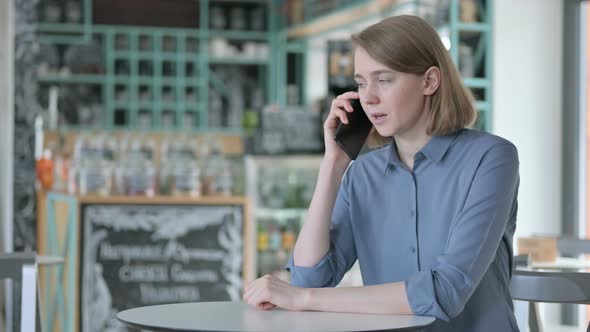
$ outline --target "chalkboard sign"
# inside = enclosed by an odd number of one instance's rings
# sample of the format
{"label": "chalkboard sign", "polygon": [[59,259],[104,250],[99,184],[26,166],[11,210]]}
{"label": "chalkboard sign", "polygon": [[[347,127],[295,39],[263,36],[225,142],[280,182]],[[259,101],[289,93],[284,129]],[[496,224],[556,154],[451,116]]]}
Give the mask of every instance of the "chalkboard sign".
{"label": "chalkboard sign", "polygon": [[206,301],[239,300],[242,285],[243,241],[243,225],[244,207],[240,205],[227,206],[197,205],[86,205],[82,207],[82,229],[83,235],[81,321],[82,332],[127,331],[114,317],[117,312],[134,307],[167,303]]}

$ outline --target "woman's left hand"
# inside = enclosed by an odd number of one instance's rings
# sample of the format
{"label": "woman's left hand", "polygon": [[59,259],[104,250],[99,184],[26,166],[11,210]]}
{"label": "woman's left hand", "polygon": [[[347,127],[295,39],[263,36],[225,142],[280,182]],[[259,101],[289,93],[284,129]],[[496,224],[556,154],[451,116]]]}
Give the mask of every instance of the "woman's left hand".
{"label": "woman's left hand", "polygon": [[267,310],[275,307],[279,307],[283,309],[294,311],[300,311],[305,310],[305,304],[308,294],[307,289],[295,287],[284,281],[272,275],[265,275],[247,285],[244,290],[244,301],[251,305],[261,309]]}

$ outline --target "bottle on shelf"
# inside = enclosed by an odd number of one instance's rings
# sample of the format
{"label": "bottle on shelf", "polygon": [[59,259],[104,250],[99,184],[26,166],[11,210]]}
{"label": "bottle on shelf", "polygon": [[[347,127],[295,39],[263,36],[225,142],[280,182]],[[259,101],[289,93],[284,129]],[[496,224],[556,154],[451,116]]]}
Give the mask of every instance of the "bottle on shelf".
{"label": "bottle on shelf", "polygon": [[169,195],[172,190],[172,182],[173,166],[175,162],[175,151],[172,145],[175,141],[174,137],[167,135],[162,140],[160,147],[160,160],[159,183],[159,193],[163,195]]}
{"label": "bottle on shelf", "polygon": [[282,248],[288,251],[292,250],[294,247],[295,242],[295,238],[296,236],[294,231],[293,230],[293,224],[292,226],[293,220],[286,225],[287,226],[282,226],[281,230],[282,236]]}
{"label": "bottle on shelf", "polygon": [[78,186],[77,184],[78,193],[82,195],[109,195],[111,192],[111,171],[107,162],[104,158],[105,154],[105,136],[96,136],[83,138],[84,141],[80,142],[77,159],[78,170]]}
{"label": "bottle on shelf", "polygon": [[51,190],[54,182],[54,162],[52,158],[52,153],[50,149],[45,149],[42,154],[42,158],[38,159],[36,164],[37,178],[39,185],[43,190]]}
{"label": "bottle on shelf", "polygon": [[123,173],[125,190],[127,195],[134,196],[146,196],[150,197],[155,195],[156,191],[156,173],[153,161],[153,143],[149,140],[145,140],[145,138],[138,136],[131,141],[124,164],[124,169]]}
{"label": "bottle on shelf", "polygon": [[227,24],[227,20],[225,14],[224,8],[219,6],[213,6],[210,10],[210,24],[211,28],[216,29],[223,29],[225,28]]}
{"label": "bottle on shelf", "polygon": [[170,179],[168,181],[170,193],[176,196],[184,196],[197,197],[202,194],[201,175],[200,169],[196,159],[195,148],[189,137],[184,137],[172,143],[169,150],[167,164],[173,163],[167,167]]}
{"label": "bottle on shelf", "polygon": [[260,31],[264,30],[264,9],[261,7],[258,7],[251,9],[249,13],[250,15],[250,30],[256,31]]}
{"label": "bottle on shelf", "polygon": [[230,11],[230,28],[234,30],[245,30],[246,28],[246,16],[245,9],[241,7],[232,7]]}
{"label": "bottle on shelf", "polygon": [[257,240],[257,248],[259,252],[263,252],[268,250],[269,246],[269,238],[268,233],[265,226],[264,226],[262,222],[261,221],[258,225]]}
{"label": "bottle on shelf", "polygon": [[63,156],[57,153],[54,158],[54,179],[53,183],[52,188],[55,191],[61,192],[65,192],[67,183],[67,170],[68,168],[67,159]]}
{"label": "bottle on shelf", "polygon": [[72,24],[81,23],[82,21],[82,6],[81,1],[73,0],[71,0],[66,3],[65,15],[67,23],[74,23]]}
{"label": "bottle on shelf", "polygon": [[216,195],[231,196],[233,192],[233,177],[231,173],[231,169],[229,163],[222,153],[220,145],[216,142],[214,142],[208,146],[210,146],[210,152],[206,164],[203,183],[207,194],[210,195]]}
{"label": "bottle on shelf", "polygon": [[52,189],[59,192],[66,192],[68,179],[68,173],[70,165],[69,157],[67,153],[64,148],[64,138],[60,133],[58,147],[56,148],[54,156],[54,179]]}
{"label": "bottle on shelf", "polygon": [[269,249],[273,251],[279,251],[281,248],[281,234],[275,223],[276,222],[274,222],[269,225],[268,231],[269,243]]}
{"label": "bottle on shelf", "polygon": [[129,135],[122,135],[117,142],[118,153],[113,163],[113,194],[118,195],[126,195],[125,178],[125,162],[126,158],[124,156],[126,155],[131,139]]}

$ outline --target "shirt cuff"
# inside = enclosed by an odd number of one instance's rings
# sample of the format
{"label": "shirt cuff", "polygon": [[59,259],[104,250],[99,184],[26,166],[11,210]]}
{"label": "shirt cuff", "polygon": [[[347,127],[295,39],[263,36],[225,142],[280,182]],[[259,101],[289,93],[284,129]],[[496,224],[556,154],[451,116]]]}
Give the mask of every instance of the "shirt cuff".
{"label": "shirt cuff", "polygon": [[335,272],[335,267],[331,252],[329,252],[322,260],[312,267],[307,267],[297,266],[294,264],[293,255],[291,255],[288,263],[285,267],[287,271],[290,271],[291,275],[291,284],[294,286],[308,288],[317,288],[331,286]]}
{"label": "shirt cuff", "polygon": [[436,292],[435,292],[433,271],[429,269],[417,273],[405,281],[406,292],[410,306],[415,315],[420,315],[433,316],[444,321],[449,322],[451,318],[445,313],[437,302]]}

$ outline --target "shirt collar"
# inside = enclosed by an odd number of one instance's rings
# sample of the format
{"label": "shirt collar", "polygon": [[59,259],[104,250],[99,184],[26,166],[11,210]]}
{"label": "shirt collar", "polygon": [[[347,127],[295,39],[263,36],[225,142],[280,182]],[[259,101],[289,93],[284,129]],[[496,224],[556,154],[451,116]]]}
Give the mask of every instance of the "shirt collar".
{"label": "shirt collar", "polygon": [[400,159],[399,158],[397,151],[397,147],[394,139],[393,139],[390,146],[389,147],[389,157],[385,166],[384,173],[386,175],[391,165],[395,165],[397,167],[402,167],[402,163]]}
{"label": "shirt collar", "polygon": [[[421,153],[425,156],[432,161],[437,163],[441,161],[457,136],[463,131],[460,130],[448,135],[442,136],[433,136],[429,141],[418,153]],[[387,164],[385,168],[385,174],[387,174],[387,171],[390,165],[393,165],[397,167],[403,167],[402,163],[398,156],[396,144],[394,139],[389,149],[390,155]]]}

